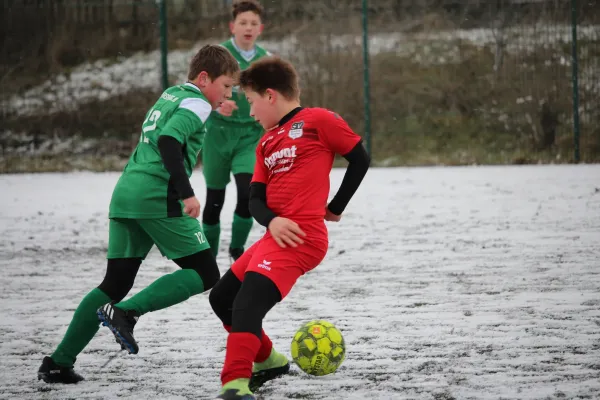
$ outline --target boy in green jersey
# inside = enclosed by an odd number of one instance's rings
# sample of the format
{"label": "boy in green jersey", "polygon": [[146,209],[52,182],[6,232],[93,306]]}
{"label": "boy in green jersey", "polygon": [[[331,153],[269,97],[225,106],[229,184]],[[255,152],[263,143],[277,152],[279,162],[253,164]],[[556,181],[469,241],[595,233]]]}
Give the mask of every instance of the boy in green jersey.
{"label": "boy in green jersey", "polygon": [[[77,383],[84,378],[72,369],[76,358],[98,331],[100,321],[111,329],[121,346],[131,353],[138,353],[138,347],[133,337],[133,328],[139,317],[146,313],[172,306],[213,287],[220,277],[219,270],[197,218],[200,213],[200,205],[191,186],[189,179],[202,147],[207,121],[212,111],[232,96],[232,90],[240,70],[237,62],[227,50],[217,45],[206,45],[200,49],[190,63],[187,83],[167,88],[147,113],[141,127],[140,139],[114,189],[109,209],[109,237],[106,274],[101,284],[85,296],[75,311],[73,318],[62,341],[51,356],[45,357],[37,377],[49,383]],[[163,276],[129,299],[122,301],[132,287],[140,265],[155,244],[162,255],[175,262],[181,269]]]}
{"label": "boy in green jersey", "polygon": [[[256,145],[264,130],[249,114],[249,105],[243,93],[235,87],[232,99],[224,102],[218,110],[213,112],[209,121],[204,146],[202,152],[203,174],[206,182],[207,192],[204,211],[202,216],[203,230],[215,257],[218,253],[221,228],[220,223],[220,214],[225,198],[225,190],[230,180],[230,174],[233,174],[237,191],[237,202],[233,217],[229,255],[235,260],[242,254],[253,223],[249,208],[249,188],[254,168]],[[244,0],[235,2],[232,6],[232,19],[230,26],[232,37],[222,44],[237,60],[242,70],[248,68],[251,63],[270,53],[255,43],[263,28],[262,20],[263,8],[257,1]]]}

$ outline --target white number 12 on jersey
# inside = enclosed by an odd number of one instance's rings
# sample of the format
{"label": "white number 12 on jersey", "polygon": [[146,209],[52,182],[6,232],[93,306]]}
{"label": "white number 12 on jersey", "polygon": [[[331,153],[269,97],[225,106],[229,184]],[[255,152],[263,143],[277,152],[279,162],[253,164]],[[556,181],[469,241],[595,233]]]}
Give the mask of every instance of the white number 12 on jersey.
{"label": "white number 12 on jersey", "polygon": [[205,243],[206,241],[202,232],[199,232],[195,233],[195,234],[197,238],[201,244]]}
{"label": "white number 12 on jersey", "polygon": [[147,143],[149,142],[147,138],[144,137],[144,133],[146,133],[155,129],[157,125],[157,122],[161,115],[161,112],[158,110],[151,110],[142,125],[142,134],[141,141]]}

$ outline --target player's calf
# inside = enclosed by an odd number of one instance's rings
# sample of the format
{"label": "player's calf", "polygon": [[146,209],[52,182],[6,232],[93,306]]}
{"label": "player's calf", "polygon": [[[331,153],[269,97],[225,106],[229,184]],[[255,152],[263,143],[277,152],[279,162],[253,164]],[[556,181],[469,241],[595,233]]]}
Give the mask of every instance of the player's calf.
{"label": "player's calf", "polygon": [[42,380],[47,383],[52,383],[75,384],[85,379],[84,377],[76,373],[72,367],[66,367],[60,366],[53,361],[51,357],[45,356],[38,372],[38,380]]}
{"label": "player's calf", "polygon": [[108,327],[114,335],[118,343],[131,354],[137,354],[139,350],[137,343],[133,335],[133,330],[140,314],[132,310],[125,311],[118,308],[111,303],[104,306],[98,309],[97,312],[98,317],[103,326]]}

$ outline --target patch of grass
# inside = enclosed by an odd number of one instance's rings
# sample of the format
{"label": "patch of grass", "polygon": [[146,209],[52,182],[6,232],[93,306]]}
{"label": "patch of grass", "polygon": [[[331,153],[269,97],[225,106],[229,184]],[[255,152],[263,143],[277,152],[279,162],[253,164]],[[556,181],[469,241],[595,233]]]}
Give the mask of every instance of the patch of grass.
{"label": "patch of grass", "polygon": [[[537,150],[527,141],[506,132],[487,132],[478,129],[476,124],[469,120],[456,123],[453,128],[451,123],[445,127],[428,128],[427,123],[422,125],[412,117],[407,117],[406,121],[399,121],[398,131],[386,133],[375,133],[372,138],[373,152],[376,156],[375,165],[384,166],[461,165],[484,164],[512,164],[557,163],[573,162],[572,137],[565,135],[560,137],[557,144],[546,150]],[[600,154],[596,153],[587,157],[588,161],[600,161]],[[435,132],[429,134],[424,132]]]}

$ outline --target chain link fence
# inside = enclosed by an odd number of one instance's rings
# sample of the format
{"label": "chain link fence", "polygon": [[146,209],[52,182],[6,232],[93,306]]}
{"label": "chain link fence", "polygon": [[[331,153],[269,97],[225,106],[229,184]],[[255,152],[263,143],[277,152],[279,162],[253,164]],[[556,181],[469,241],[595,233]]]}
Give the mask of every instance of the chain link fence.
{"label": "chain link fence", "polygon": [[[581,161],[600,162],[600,2],[572,0],[374,0],[367,2],[355,0],[262,1],[267,13],[265,31],[259,40],[263,47],[294,62],[301,74],[303,105],[331,107],[343,115],[357,132],[365,132],[363,37],[363,18],[368,17],[369,77],[373,159],[383,165],[560,162],[574,161],[578,133]],[[0,160],[8,171],[26,155],[93,153],[100,158],[105,154],[126,157],[138,136],[140,120],[161,90],[159,8],[154,0],[2,0],[0,84]],[[189,59],[202,44],[223,42],[229,35],[228,27],[230,0],[168,0],[166,10],[169,83],[174,84],[184,81]],[[577,58],[573,58],[573,39],[575,27]],[[575,91],[573,86],[575,70],[579,81]],[[575,97],[579,103],[576,114],[573,106]],[[576,115],[579,119],[579,131],[575,130]]]}

